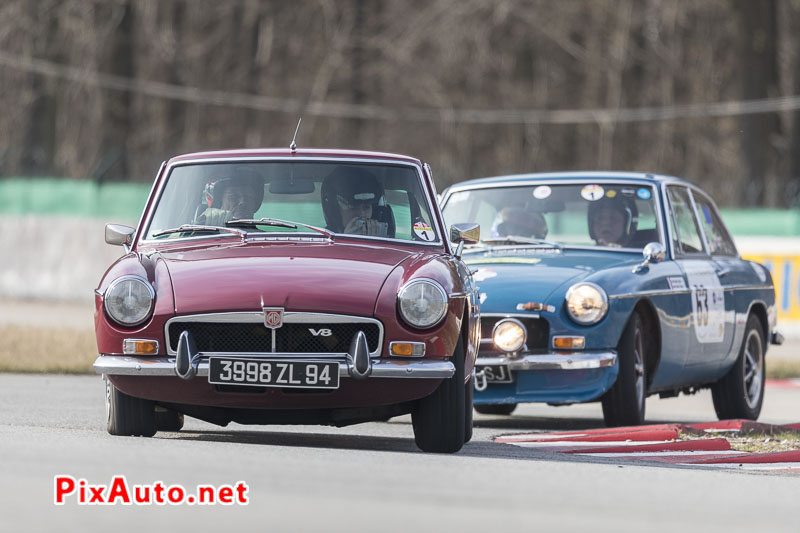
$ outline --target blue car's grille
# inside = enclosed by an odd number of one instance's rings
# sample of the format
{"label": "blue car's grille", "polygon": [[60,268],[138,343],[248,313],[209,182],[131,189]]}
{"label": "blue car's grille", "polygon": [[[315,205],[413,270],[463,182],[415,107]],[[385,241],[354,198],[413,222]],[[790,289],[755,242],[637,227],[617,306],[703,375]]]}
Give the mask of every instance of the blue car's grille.
{"label": "blue car's grille", "polygon": [[[537,318],[528,318],[515,316],[514,318],[520,321],[525,327],[527,331],[527,339],[526,344],[528,352],[546,352],[549,348],[549,324],[545,319]],[[482,316],[481,321],[482,335],[483,339],[491,339],[492,332],[497,322],[505,317],[486,316]],[[482,342],[480,347],[479,356],[488,356],[500,353],[491,342]]]}

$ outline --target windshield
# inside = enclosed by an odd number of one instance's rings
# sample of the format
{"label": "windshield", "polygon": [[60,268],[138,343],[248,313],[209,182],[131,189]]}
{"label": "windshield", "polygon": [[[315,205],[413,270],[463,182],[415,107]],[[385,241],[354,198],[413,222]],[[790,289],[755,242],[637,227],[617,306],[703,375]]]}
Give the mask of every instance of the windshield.
{"label": "windshield", "polygon": [[147,239],[160,240],[213,235],[236,235],[216,228],[236,228],[251,232],[304,233],[314,235],[339,234],[420,242],[435,242],[439,240],[418,172],[412,166],[402,165],[323,162],[253,161],[181,165],[174,167],[169,176],[145,234]]}
{"label": "windshield", "polygon": [[449,196],[442,213],[448,225],[461,222],[478,222],[481,227],[481,242],[495,244],[535,244],[538,240],[566,246],[588,246],[642,249],[648,242],[661,242],[660,222],[656,215],[655,190],[652,186],[635,184],[615,184],[586,182],[577,184],[544,184],[476,189],[455,192]]}

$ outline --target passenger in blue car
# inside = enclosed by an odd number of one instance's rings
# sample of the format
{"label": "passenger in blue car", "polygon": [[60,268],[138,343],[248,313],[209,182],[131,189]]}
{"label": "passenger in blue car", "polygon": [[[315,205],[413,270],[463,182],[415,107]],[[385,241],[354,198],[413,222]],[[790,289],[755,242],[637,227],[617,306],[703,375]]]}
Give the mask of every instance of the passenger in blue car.
{"label": "passenger in blue car", "polygon": [[635,203],[632,199],[620,196],[610,198],[606,196],[601,200],[590,203],[588,211],[588,223],[590,237],[595,240],[597,244],[603,246],[624,247],[629,244],[632,237],[636,232],[638,224],[638,210]]}
{"label": "passenger in blue car", "polygon": [[505,237],[509,236],[528,237],[539,239],[543,239],[547,236],[548,228],[547,223],[542,213],[531,211],[518,207],[506,207],[499,212],[492,225],[491,234],[492,237]]}

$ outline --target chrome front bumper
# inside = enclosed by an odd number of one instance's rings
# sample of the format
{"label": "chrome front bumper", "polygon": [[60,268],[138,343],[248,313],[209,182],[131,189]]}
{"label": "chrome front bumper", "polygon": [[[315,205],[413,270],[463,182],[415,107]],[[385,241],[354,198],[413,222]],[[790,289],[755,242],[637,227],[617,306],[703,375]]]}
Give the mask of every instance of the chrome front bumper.
{"label": "chrome front bumper", "polygon": [[569,352],[561,353],[531,354],[518,357],[503,356],[483,357],[478,357],[476,361],[476,367],[502,365],[513,371],[538,370],[572,370],[595,369],[614,366],[618,355],[612,351],[595,352]]}
{"label": "chrome front bumper", "polygon": [[[100,355],[92,366],[98,374],[176,377],[176,357],[144,357],[121,355]],[[452,362],[439,360],[416,360],[412,361],[400,360],[374,359],[370,361],[371,370],[369,378],[390,378],[439,379],[452,377],[456,371]],[[271,354],[264,354],[257,357],[263,359],[298,360],[320,360],[318,354],[293,355],[292,357],[282,357]],[[339,362],[339,377],[352,377],[354,367],[346,359]],[[209,368],[207,357],[203,357],[196,365],[196,376],[208,376]]]}

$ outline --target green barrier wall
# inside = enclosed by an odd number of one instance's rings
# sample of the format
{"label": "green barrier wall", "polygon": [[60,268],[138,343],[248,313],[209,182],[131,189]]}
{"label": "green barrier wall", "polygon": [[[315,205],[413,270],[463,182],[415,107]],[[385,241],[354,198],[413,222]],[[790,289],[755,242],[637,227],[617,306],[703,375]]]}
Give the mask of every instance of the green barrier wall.
{"label": "green barrier wall", "polygon": [[52,178],[11,178],[0,180],[0,214],[26,215],[30,214],[47,215],[69,215],[79,217],[92,217],[112,219],[116,221],[137,221],[140,217],[152,184],[134,183],[111,183],[99,185],[87,180],[83,181]]}
{"label": "green barrier wall", "polygon": [[[110,221],[138,221],[151,187],[151,183],[109,183],[100,185],[88,180],[73,180],[58,178],[0,178],[0,214],[16,214],[67,215],[108,219]],[[763,235],[776,236],[800,236],[800,209],[722,209],[722,216],[733,236]]]}

